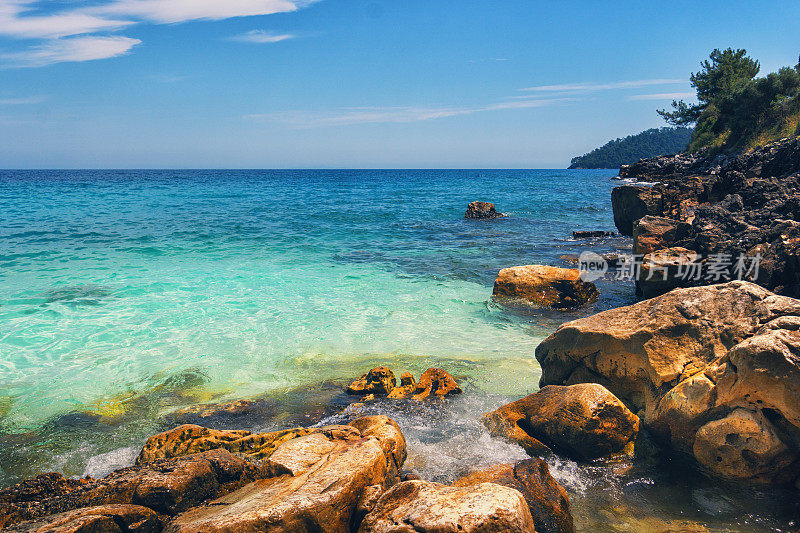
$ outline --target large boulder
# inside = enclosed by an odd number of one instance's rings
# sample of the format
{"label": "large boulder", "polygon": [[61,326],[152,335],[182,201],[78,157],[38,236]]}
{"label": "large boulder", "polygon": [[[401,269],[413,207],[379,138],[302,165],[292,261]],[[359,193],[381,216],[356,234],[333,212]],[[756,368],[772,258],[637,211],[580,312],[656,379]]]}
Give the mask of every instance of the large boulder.
{"label": "large boulder", "polygon": [[543,369],[541,385],[599,382],[639,412],[645,425],[662,441],[696,458],[699,464],[713,474],[725,478],[781,483],[795,481],[800,471],[800,339],[800,300],[774,294],[752,283],[737,281],[713,286],[679,289],[652,299],[566,323],[537,347],[536,356]]}
{"label": "large boulder", "polygon": [[546,386],[537,392],[484,415],[483,422],[491,434],[506,437],[518,443],[531,454],[541,454],[544,447],[577,459],[592,459],[622,452],[633,443],[639,429],[639,419],[618,399],[599,384],[578,384],[570,386]]}
{"label": "large boulder", "polygon": [[622,235],[632,236],[634,223],[646,215],[661,215],[661,196],[659,192],[648,186],[636,185],[624,185],[612,189],[611,197],[614,220],[616,226]]}
{"label": "large boulder", "polygon": [[599,294],[594,283],[581,281],[579,270],[540,265],[527,265],[507,268],[501,270],[494,284],[493,295],[497,297],[510,297],[524,299],[543,307],[562,308],[574,308],[597,299]]}
{"label": "large boulder", "polygon": [[574,533],[573,518],[570,511],[568,496],[564,488],[550,475],[548,464],[538,458],[531,458],[512,465],[508,464],[496,465],[476,472],[455,481],[452,486],[472,486],[488,482],[506,486],[515,489],[523,495],[531,513],[537,533]]}
{"label": "large boulder", "polygon": [[359,529],[360,533],[535,533],[534,523],[524,498],[517,490],[493,483],[485,483],[462,487],[455,487],[417,480],[403,482],[394,486],[381,497],[374,508],[364,519]]}
{"label": "large boulder", "polygon": [[399,471],[405,458],[405,442],[397,424],[383,415],[357,419],[349,426],[329,426],[320,431],[287,441],[277,448],[263,464],[272,476],[251,483],[231,493],[185,512],[171,521],[165,530],[173,532],[268,531],[273,532],[348,532],[360,514],[366,513],[377,500],[376,496],[398,482]]}
{"label": "large boulder", "polygon": [[469,204],[464,218],[471,219],[491,219],[503,217],[506,215],[497,211],[493,203],[480,201],[476,201]]}

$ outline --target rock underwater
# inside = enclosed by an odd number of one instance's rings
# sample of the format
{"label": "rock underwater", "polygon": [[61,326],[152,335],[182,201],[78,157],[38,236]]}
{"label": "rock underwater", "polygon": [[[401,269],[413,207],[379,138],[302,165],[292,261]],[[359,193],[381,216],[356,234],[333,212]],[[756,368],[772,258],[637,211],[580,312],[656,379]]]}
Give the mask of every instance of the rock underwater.
{"label": "rock underwater", "polygon": [[563,324],[536,348],[536,357],[542,367],[541,386],[598,382],[628,404],[640,416],[645,427],[661,441],[694,458],[706,471],[721,478],[780,484],[795,482],[800,474],[800,300],[778,295],[749,282],[736,281],[723,284],[674,290],[664,295]]}

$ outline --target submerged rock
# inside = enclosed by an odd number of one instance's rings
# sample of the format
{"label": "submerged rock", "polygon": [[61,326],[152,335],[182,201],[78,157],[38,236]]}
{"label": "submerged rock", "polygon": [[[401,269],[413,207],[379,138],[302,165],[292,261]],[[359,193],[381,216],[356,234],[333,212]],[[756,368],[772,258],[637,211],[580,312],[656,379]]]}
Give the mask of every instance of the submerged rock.
{"label": "submerged rock", "polygon": [[531,458],[512,465],[504,464],[493,466],[461,478],[454,482],[452,486],[472,486],[487,482],[503,485],[515,489],[523,495],[531,513],[537,533],[574,533],[573,518],[570,511],[568,496],[565,490],[550,474],[548,464],[538,458]]}
{"label": "submerged rock", "polygon": [[527,300],[543,307],[562,308],[574,308],[597,299],[599,294],[594,284],[580,280],[580,270],[540,265],[529,265],[501,269],[494,284],[493,295],[497,297],[513,297]]}
{"label": "submerged rock", "polygon": [[543,369],[541,385],[598,382],[639,411],[644,424],[662,441],[695,458],[708,472],[724,478],[776,483],[793,483],[800,473],[800,360],[800,300],[774,294],[752,283],[738,282],[675,290],[667,294],[626,307],[611,310],[564,324],[536,348],[536,356]]}
{"label": "submerged rock", "polygon": [[351,394],[388,394],[393,391],[397,383],[394,373],[389,368],[381,366],[373,369],[351,384],[346,391]]}
{"label": "submerged rock", "polygon": [[505,217],[504,213],[497,212],[494,204],[489,202],[476,201],[469,204],[464,218],[471,219],[491,219]]}
{"label": "submerged rock", "polygon": [[570,386],[545,386],[540,391],[484,415],[483,422],[491,434],[506,437],[518,443],[531,455],[538,455],[549,449],[577,459],[592,459],[622,452],[634,441],[639,429],[639,419],[618,399],[599,384],[579,384]]}
{"label": "submerged rock", "polygon": [[405,481],[394,486],[379,499],[376,506],[364,519],[358,531],[364,533],[490,533],[498,532],[519,533],[534,533],[534,523],[524,498],[518,491],[505,486],[489,483],[459,487],[454,487],[426,481]]}
{"label": "submerged rock", "polygon": [[609,237],[616,236],[615,232],[604,231],[600,230],[591,230],[585,231],[580,230],[572,232],[573,238],[578,239]]}

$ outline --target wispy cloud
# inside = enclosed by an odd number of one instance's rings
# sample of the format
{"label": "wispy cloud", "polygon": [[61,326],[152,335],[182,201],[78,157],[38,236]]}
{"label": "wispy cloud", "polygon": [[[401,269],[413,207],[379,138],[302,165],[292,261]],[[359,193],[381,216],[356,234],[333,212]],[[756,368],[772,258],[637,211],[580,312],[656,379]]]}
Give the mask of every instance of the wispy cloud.
{"label": "wispy cloud", "polygon": [[26,105],[37,104],[43,102],[47,98],[43,96],[31,96],[29,97],[8,97],[4,98],[0,97],[0,105]]}
{"label": "wispy cloud", "polygon": [[646,79],[642,80],[635,80],[606,83],[590,82],[585,82],[570,84],[546,85],[536,86],[520,89],[521,91],[542,92],[592,92],[610,90],[640,88],[650,86],[678,84],[686,83],[685,79]]}
{"label": "wispy cloud", "polygon": [[0,59],[8,65],[18,67],[39,67],[62,62],[99,60],[119,56],[127,53],[136,45],[141,43],[141,40],[118,36],[101,37],[97,36],[67,38],[48,41],[41,45],[19,52],[0,54]]}
{"label": "wispy cloud", "polygon": [[253,30],[248,32],[230,37],[229,40],[240,42],[260,44],[275,43],[295,38],[295,35],[291,34],[282,34],[274,33],[263,30]]}
{"label": "wispy cloud", "polygon": [[696,93],[692,92],[673,92],[669,93],[641,94],[629,96],[629,100],[678,100],[686,98],[691,98],[696,96]]}
{"label": "wispy cloud", "polygon": [[[52,10],[54,3],[43,0],[0,0],[0,36],[22,39],[44,39],[41,43],[21,52],[7,53],[1,56],[16,66],[42,66],[65,61],[82,61],[114,57],[125,53],[141,41],[124,37],[97,35],[117,31],[138,23],[169,24],[198,20],[215,20],[293,12],[318,0],[102,0],[88,5],[82,1],[75,7]],[[277,42],[291,38],[290,34],[274,34],[256,30],[238,37],[243,41],[261,43]],[[42,13],[44,7],[51,9]]]}
{"label": "wispy cloud", "polygon": [[411,106],[407,107],[369,107],[345,108],[330,112],[317,113],[306,111],[290,111],[278,113],[252,114],[244,117],[248,119],[280,122],[296,128],[306,128],[340,126],[375,123],[408,123],[433,120],[451,117],[467,115],[484,112],[541,107],[574,101],[574,98],[553,98],[549,99],[498,102],[482,106],[466,107],[448,107],[444,106],[420,107]]}

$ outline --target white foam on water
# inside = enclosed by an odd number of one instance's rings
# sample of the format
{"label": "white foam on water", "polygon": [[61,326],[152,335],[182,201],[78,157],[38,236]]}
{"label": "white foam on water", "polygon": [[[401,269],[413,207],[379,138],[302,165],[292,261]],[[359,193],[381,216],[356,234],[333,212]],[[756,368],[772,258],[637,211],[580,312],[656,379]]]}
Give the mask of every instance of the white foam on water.
{"label": "white foam on water", "polygon": [[130,447],[119,448],[106,453],[92,456],[88,458],[84,472],[83,477],[89,476],[96,478],[104,477],[115,470],[133,465],[139,452],[139,447],[130,446]]}

